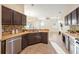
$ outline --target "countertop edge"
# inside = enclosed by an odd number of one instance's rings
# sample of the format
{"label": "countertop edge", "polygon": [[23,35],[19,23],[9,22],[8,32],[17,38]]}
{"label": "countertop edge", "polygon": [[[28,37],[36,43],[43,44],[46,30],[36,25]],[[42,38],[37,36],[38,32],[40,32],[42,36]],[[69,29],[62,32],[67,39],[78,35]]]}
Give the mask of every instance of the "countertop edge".
{"label": "countertop edge", "polygon": [[[2,39],[0,41],[6,40],[14,37],[21,36],[25,34],[34,33],[38,33],[36,32],[32,32],[27,31],[19,33],[8,35],[2,36]],[[48,31],[37,31],[40,32],[50,32]]]}

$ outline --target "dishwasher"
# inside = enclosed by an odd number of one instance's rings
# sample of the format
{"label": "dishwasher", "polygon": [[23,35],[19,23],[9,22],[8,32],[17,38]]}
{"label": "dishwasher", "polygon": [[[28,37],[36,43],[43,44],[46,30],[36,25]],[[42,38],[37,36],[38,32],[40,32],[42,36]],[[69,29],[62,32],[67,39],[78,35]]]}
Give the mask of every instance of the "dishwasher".
{"label": "dishwasher", "polygon": [[23,39],[19,36],[20,37],[16,37],[6,40],[6,54],[16,54],[20,52],[21,50],[21,39]]}

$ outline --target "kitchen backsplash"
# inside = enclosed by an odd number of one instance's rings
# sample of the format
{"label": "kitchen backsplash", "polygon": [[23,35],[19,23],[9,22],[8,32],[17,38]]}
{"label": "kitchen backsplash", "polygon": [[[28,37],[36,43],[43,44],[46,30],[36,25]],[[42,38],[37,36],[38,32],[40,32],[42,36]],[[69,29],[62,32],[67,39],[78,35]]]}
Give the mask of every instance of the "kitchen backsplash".
{"label": "kitchen backsplash", "polygon": [[21,25],[2,25],[2,28],[3,32],[11,32],[13,30],[18,29],[18,31],[23,31],[21,30],[25,27]]}
{"label": "kitchen backsplash", "polygon": [[79,25],[71,25],[70,28],[70,30],[77,31],[79,31]]}

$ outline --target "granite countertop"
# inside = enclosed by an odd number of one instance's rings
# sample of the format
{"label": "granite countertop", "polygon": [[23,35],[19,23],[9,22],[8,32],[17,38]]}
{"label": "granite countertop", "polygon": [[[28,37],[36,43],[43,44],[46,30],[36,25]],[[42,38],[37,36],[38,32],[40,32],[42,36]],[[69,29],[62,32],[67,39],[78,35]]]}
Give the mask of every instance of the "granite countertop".
{"label": "granite countertop", "polygon": [[74,39],[79,38],[79,33],[72,33],[68,32],[64,32],[62,33]]}
{"label": "granite countertop", "polygon": [[0,39],[0,41],[6,40],[13,37],[19,36],[30,33],[41,32],[48,32],[50,30],[46,29],[36,29],[34,30],[29,30],[21,32],[14,34],[9,34],[11,33],[4,34],[2,35],[2,39]]}

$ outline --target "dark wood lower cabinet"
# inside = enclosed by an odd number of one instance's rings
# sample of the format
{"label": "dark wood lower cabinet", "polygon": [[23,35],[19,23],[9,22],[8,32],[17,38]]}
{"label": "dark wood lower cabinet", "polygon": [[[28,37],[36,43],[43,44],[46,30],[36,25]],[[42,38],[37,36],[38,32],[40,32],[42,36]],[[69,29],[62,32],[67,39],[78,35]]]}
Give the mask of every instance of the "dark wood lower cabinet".
{"label": "dark wood lower cabinet", "polygon": [[40,33],[32,33],[27,35],[29,36],[27,37],[28,39],[28,45],[32,45],[38,43],[42,42],[41,41],[41,37]]}
{"label": "dark wood lower cabinet", "polygon": [[1,54],[6,54],[6,40],[2,41],[1,42]]}
{"label": "dark wood lower cabinet", "polygon": [[27,38],[28,36],[26,34],[22,36],[22,44],[21,42],[22,46],[21,45],[22,49],[22,50],[28,46],[28,42]]}
{"label": "dark wood lower cabinet", "polygon": [[41,43],[43,43],[48,44],[48,33],[46,32],[41,32]]}
{"label": "dark wood lower cabinet", "polygon": [[32,33],[26,34],[22,36],[22,49],[26,48],[28,46],[39,43],[43,43],[48,44],[48,33],[46,32],[40,32],[36,33]]}

